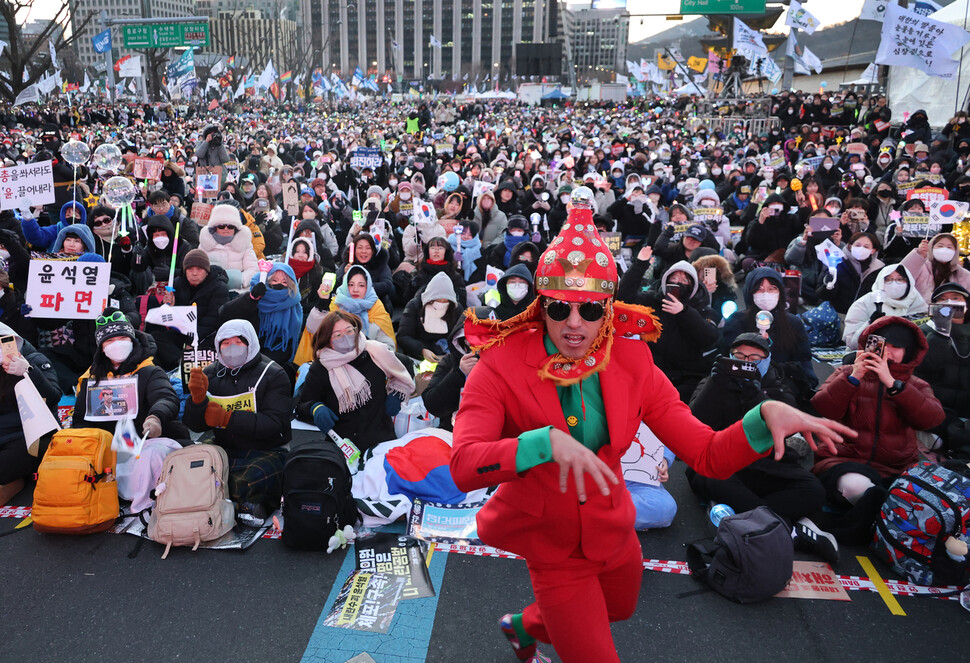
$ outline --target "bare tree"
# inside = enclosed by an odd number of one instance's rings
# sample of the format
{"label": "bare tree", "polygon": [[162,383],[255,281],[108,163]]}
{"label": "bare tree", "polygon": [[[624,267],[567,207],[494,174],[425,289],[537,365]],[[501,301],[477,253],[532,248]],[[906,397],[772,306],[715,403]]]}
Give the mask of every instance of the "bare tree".
{"label": "bare tree", "polygon": [[[92,13],[80,20],[73,21],[73,32],[67,36],[67,28],[71,23],[71,0],[62,0],[53,18],[46,21],[38,34],[24,38],[22,27],[30,17],[32,0],[0,0],[0,19],[6,24],[9,37],[9,42],[0,57],[0,96],[12,102],[22,90],[39,81],[51,65],[48,47],[48,42],[53,40],[55,52],[60,52],[71,45],[93,18]],[[32,65],[26,76],[27,65]]]}

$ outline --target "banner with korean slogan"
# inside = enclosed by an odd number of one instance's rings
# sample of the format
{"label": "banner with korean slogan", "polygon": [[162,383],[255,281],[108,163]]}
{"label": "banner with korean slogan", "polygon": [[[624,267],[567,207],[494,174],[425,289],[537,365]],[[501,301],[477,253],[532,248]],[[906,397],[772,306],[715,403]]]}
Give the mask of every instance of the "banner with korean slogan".
{"label": "banner with korean slogan", "polygon": [[108,302],[110,267],[109,263],[81,262],[58,260],[32,259],[29,264],[28,284],[25,298],[26,304],[31,307],[30,316],[34,318],[54,318],[68,320],[94,320],[105,308]]}
{"label": "banner with korean slogan", "polygon": [[378,148],[368,148],[358,147],[351,156],[350,164],[352,168],[359,169],[367,168],[378,169],[383,163],[383,156]]}
{"label": "banner with korean slogan", "polygon": [[820,25],[820,21],[813,15],[804,9],[801,4],[795,0],[791,0],[790,8],[786,17],[786,25],[790,27],[800,29],[811,36]]}
{"label": "banner with korean slogan", "polygon": [[880,44],[875,59],[875,64],[903,66],[919,69],[925,73],[945,79],[952,79],[957,73],[959,62],[951,56],[970,41],[970,33],[956,26],[930,19],[890,3],[887,7],[882,29]]}
{"label": "banner with korean slogan", "polygon": [[766,55],[768,51],[761,35],[758,31],[752,29],[737,18],[733,17],[734,37],[732,46],[735,51],[751,59],[751,56],[760,55]]}
{"label": "banner with korean slogan", "polygon": [[50,160],[5,168],[0,168],[0,210],[7,210],[52,204],[55,202],[52,165]]}

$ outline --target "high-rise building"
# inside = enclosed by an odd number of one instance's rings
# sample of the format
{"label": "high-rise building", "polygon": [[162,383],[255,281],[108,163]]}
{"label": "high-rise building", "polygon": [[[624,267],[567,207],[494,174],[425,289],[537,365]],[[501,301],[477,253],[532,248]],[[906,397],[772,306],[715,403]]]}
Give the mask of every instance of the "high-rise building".
{"label": "high-rise building", "polygon": [[597,9],[584,8],[563,11],[563,27],[565,46],[568,52],[567,58],[571,63],[580,79],[590,80],[595,79],[602,81],[610,79],[612,73],[620,70],[625,66],[626,52],[629,39],[629,28],[630,16],[626,9]]}
{"label": "high-rise building", "polygon": [[[128,19],[153,17],[157,18],[188,17],[196,15],[196,0],[72,0],[72,26],[79,26],[89,13],[94,16],[81,31],[75,43],[80,63],[85,66],[102,64],[104,60],[104,55],[96,53],[93,48],[92,37],[103,30],[98,19],[102,10],[106,11],[108,18]],[[119,52],[122,46],[121,31],[116,27],[113,31],[113,41],[115,53]]]}
{"label": "high-rise building", "polygon": [[223,11],[215,18],[210,20],[210,44],[203,51],[229,56],[234,56],[239,60],[257,67],[263,67],[270,58],[280,75],[289,70],[300,70],[306,67],[306,63],[301,67],[302,53],[298,50],[299,41],[296,21],[288,19],[280,19],[278,15],[267,16],[255,9]]}
{"label": "high-rise building", "polygon": [[349,76],[358,65],[364,73],[399,79],[442,79],[459,80],[466,76],[508,79],[515,70],[515,45],[519,43],[544,43],[558,41],[560,3],[555,0],[354,0],[311,0],[304,4],[304,21],[312,31],[312,62],[326,70]]}

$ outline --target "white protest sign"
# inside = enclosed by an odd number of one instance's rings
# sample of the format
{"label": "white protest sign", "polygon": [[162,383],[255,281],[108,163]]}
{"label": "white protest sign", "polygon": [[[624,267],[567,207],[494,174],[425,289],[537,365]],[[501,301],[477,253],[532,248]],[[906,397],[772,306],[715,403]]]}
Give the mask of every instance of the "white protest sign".
{"label": "white protest sign", "polygon": [[134,55],[122,62],[119,69],[119,77],[124,78],[138,78],[142,76],[142,69],[141,56],[137,55]]}
{"label": "white protest sign", "polygon": [[14,390],[29,455],[37,457],[39,452],[38,441],[49,432],[59,430],[60,426],[57,420],[48,408],[45,402],[30,379],[22,379],[15,384]]}
{"label": "white protest sign", "polygon": [[21,209],[26,207],[53,204],[55,200],[52,166],[52,162],[49,160],[40,162],[6,168],[0,168],[0,210]]}
{"label": "white protest sign", "polygon": [[927,18],[890,3],[886,9],[879,46],[875,60],[875,64],[904,66],[918,69],[930,75],[950,80],[956,75],[960,62],[950,56],[970,41],[970,35],[962,28]]}
{"label": "white protest sign", "polygon": [[89,320],[97,318],[107,305],[109,290],[110,264],[104,263],[33,259],[29,263],[28,283],[25,300],[32,309],[29,315],[34,318],[54,318],[68,320]]}
{"label": "white protest sign", "polygon": [[663,453],[664,448],[661,442],[645,424],[641,423],[632,443],[621,459],[624,480],[647,485],[660,486],[658,467],[664,459]]}

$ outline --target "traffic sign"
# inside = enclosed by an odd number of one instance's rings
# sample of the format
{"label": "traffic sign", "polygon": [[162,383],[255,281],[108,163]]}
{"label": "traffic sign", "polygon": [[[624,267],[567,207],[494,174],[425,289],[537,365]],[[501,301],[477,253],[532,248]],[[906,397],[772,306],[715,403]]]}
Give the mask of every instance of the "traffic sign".
{"label": "traffic sign", "polygon": [[169,23],[126,25],[122,26],[123,43],[125,48],[171,48],[192,46],[200,47],[209,45],[209,22],[198,22],[196,23]]}
{"label": "traffic sign", "polygon": [[766,0],[681,0],[679,14],[757,14],[764,13],[766,9]]}

